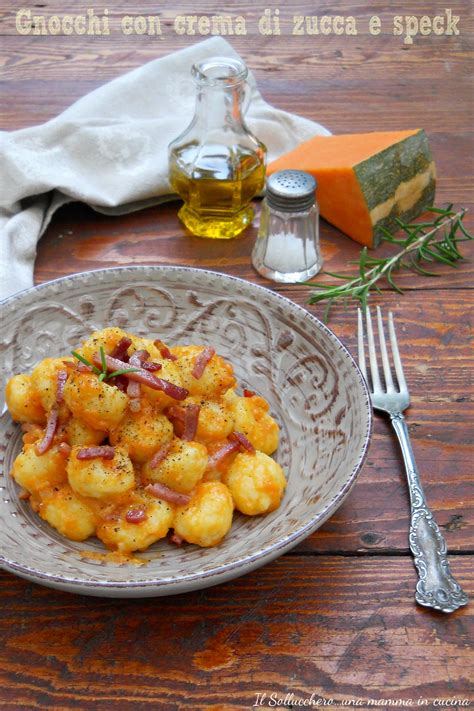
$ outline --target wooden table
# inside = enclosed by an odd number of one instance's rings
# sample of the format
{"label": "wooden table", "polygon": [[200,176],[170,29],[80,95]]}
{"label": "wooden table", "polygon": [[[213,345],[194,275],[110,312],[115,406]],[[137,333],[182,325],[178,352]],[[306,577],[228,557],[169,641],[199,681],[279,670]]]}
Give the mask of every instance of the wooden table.
{"label": "wooden table", "polygon": [[[369,457],[349,498],[326,524],[292,552],[260,570],[222,586],[171,598],[127,601],[91,598],[55,592],[1,572],[0,708],[181,709],[250,709],[263,692],[262,708],[270,703],[296,708],[292,695],[315,702],[346,700],[360,708],[399,708],[415,707],[438,708],[440,699],[451,708],[472,697],[472,653],[468,636],[473,605],[448,616],[416,606],[413,595],[416,577],[407,545],[408,501],[401,456],[387,421],[377,416]],[[399,1],[394,9],[379,0],[368,6],[349,1],[343,10],[308,1],[281,3],[282,36],[263,36],[256,31],[257,19],[270,2],[246,0],[223,8],[211,0],[194,3],[109,2],[109,17],[114,28],[123,15],[161,15],[164,31],[162,37],[123,35],[117,30],[106,36],[19,36],[15,30],[15,7],[1,0],[2,27],[1,52],[2,129],[11,130],[45,121],[100,84],[147,61],[202,38],[175,35],[172,20],[178,14],[242,14],[248,21],[248,35],[229,38],[254,72],[265,98],[279,107],[318,120],[335,132],[425,127],[429,136],[439,172],[438,205],[448,200],[472,209],[472,86],[469,81],[469,0],[459,0],[454,13],[460,16],[460,35],[416,37],[412,45],[391,34],[392,15],[438,15],[437,3]],[[373,301],[395,312],[412,399],[409,426],[426,493],[448,543],[453,571],[471,595],[474,588],[472,558],[474,539],[472,493],[472,427],[469,319],[472,305],[473,261],[467,261],[456,270],[440,267],[437,280],[408,275],[399,280],[406,290],[403,296],[386,290]],[[228,242],[200,240],[185,234],[177,218],[177,202],[118,218],[103,217],[78,204],[60,210],[39,244],[35,273],[36,283],[83,270],[129,264],[184,264],[215,269],[263,284],[304,306],[309,293],[304,287],[272,285],[254,274],[249,262],[255,231],[252,227],[239,239]],[[292,15],[352,14],[359,22],[359,36],[290,36]],[[339,271],[360,254],[357,245],[323,222],[322,244],[327,270]],[[351,351],[355,351],[355,313],[335,308],[330,325]],[[79,13],[89,6],[83,2],[63,3],[54,0],[31,7],[35,14]],[[368,19],[376,13],[382,18],[384,32],[378,37],[367,34]],[[307,307],[320,317],[323,308]]]}

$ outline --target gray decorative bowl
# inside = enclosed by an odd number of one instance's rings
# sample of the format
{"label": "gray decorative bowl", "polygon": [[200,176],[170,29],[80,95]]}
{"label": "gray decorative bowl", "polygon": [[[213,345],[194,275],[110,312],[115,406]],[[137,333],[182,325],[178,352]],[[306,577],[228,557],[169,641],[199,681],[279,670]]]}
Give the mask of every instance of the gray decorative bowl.
{"label": "gray decorative bowl", "polygon": [[0,566],[24,578],[51,587],[84,594],[115,597],[142,597],[175,594],[218,584],[248,572],[285,553],[318,528],[337,509],[352,488],[366,454],[371,431],[371,409],[365,383],[352,357],[329,329],[303,309],[275,293],[242,280],[204,270],[176,267],[128,267],[77,274],[20,293],[0,304],[2,328],[0,346],[2,384],[14,373],[29,371],[41,357],[66,354],[93,330],[114,324],[140,335],[159,337],[171,343],[208,343],[233,363],[238,383],[264,395],[281,427],[281,443],[275,456],[288,476],[288,486],[280,509],[264,517],[235,516],[233,528],[220,546],[206,550],[188,544],[179,549],[162,540],[138,556],[148,561],[145,565],[112,563],[98,554],[107,552],[98,540],[76,543],[65,539],[33,513],[27,503],[19,499],[17,488],[9,473],[21,445],[21,431],[6,412],[0,419]]}

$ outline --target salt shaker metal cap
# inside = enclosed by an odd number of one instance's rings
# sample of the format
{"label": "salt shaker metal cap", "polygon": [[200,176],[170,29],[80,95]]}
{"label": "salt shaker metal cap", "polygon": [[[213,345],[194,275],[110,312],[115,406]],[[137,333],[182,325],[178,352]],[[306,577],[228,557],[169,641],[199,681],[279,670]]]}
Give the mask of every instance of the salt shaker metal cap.
{"label": "salt shaker metal cap", "polygon": [[304,210],[308,210],[315,202],[315,194],[317,187],[317,183],[313,176],[303,171],[289,169],[276,172],[268,178],[266,188],[266,196],[269,207],[279,210],[292,212]]}
{"label": "salt shaker metal cap", "polygon": [[257,272],[276,282],[293,283],[308,280],[322,268],[322,260],[319,247],[319,213],[315,195],[317,187],[316,180],[308,173],[298,170],[285,170],[274,173],[267,179],[266,196],[262,204],[259,232],[252,254],[252,263]]}

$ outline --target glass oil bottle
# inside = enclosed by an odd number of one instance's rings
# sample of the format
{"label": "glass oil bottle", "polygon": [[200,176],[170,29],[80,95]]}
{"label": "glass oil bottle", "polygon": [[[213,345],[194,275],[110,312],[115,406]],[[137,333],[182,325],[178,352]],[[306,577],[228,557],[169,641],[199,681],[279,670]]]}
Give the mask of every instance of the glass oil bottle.
{"label": "glass oil bottle", "polygon": [[185,201],[179,212],[180,219],[192,233],[202,237],[228,239],[237,236],[252,222],[254,215],[251,200],[264,188],[266,147],[248,130],[243,118],[243,104],[246,87],[247,68],[240,60],[217,57],[205,60],[193,66],[191,72],[197,87],[196,108],[194,117],[189,127],[169,145],[169,176],[172,189]]}

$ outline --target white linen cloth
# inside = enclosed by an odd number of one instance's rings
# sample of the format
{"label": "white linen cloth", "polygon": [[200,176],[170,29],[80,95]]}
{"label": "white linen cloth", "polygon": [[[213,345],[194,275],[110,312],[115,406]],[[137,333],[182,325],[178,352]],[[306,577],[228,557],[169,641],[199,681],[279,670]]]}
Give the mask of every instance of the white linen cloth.
{"label": "white linen cloth", "polygon": [[[190,72],[193,63],[212,56],[239,57],[230,44],[220,37],[214,37],[144,65],[104,85],[79,100],[57,117],[41,125],[12,132],[0,131],[0,300],[33,284],[33,271],[37,243],[54,213],[60,206],[72,201],[81,201],[106,214],[119,215],[170,199],[167,150],[168,143],[186,128],[193,116],[195,91]],[[316,134],[329,134],[321,125],[277,109],[265,102],[257,89],[254,77],[249,73],[251,97],[246,119],[250,129],[267,145],[269,161]]]}

